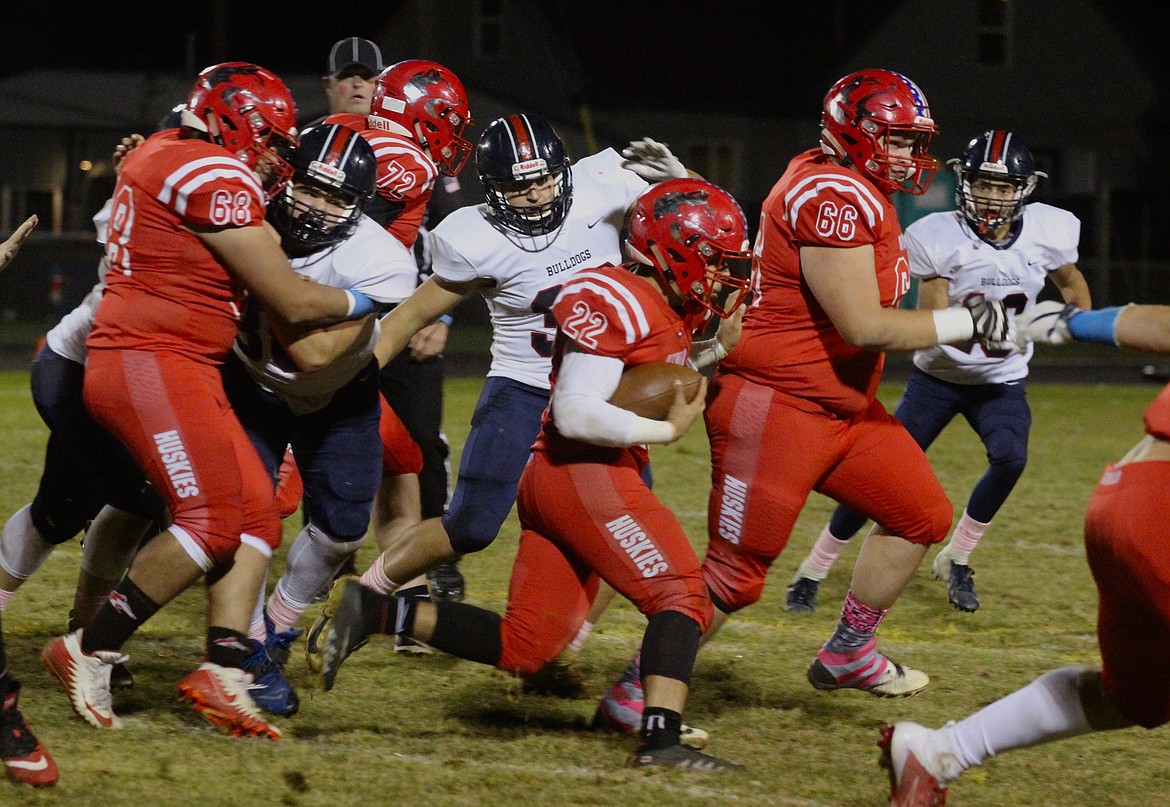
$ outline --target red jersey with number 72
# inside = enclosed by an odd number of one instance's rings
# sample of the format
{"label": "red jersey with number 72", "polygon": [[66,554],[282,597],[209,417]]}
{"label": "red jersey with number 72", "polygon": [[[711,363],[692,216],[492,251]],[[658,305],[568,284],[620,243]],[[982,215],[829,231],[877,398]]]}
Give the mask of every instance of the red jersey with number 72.
{"label": "red jersey with number 72", "polygon": [[735,374],[793,397],[806,400],[840,417],[850,417],[865,410],[873,399],[884,363],[884,354],[855,347],[844,340],[804,282],[800,260],[801,246],[847,248],[872,245],[881,305],[894,308],[910,286],[909,264],[894,206],[877,188],[858,173],[837,165],[815,148],[793,158],[763,204],[760,225],[753,251],[757,282],[754,299],[745,316],[742,338],[730,355],[720,362],[719,371]]}
{"label": "red jersey with number 72", "polygon": [[222,147],[198,139],[179,139],[179,129],[154,134],[127,156],[115,191],[107,241],[108,281],[87,344],[90,349],[133,349],[175,353],[211,364],[225,357],[238,331],[244,288],[189,228],[221,229],[260,226],[264,221],[266,196],[256,173]]}

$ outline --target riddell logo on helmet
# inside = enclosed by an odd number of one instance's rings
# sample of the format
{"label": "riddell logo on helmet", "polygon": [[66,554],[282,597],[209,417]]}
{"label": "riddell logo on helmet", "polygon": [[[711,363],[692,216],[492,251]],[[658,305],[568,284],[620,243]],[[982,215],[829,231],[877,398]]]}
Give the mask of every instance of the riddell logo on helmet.
{"label": "riddell logo on helmet", "polygon": [[547,173],[547,162],[543,159],[538,158],[517,163],[512,166],[513,179],[522,180],[537,177]]}
{"label": "riddell logo on helmet", "polygon": [[311,177],[325,180],[327,183],[340,186],[345,182],[346,172],[332,165],[314,160],[310,162],[307,173]]}

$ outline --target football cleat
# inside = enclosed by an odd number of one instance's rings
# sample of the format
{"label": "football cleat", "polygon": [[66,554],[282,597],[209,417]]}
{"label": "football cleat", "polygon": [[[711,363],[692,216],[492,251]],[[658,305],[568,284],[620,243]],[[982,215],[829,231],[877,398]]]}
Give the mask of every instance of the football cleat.
{"label": "football cleat", "polygon": [[[624,734],[635,734],[640,732],[644,705],[643,693],[640,683],[623,679],[613,686],[600,701],[592,722],[593,728],[613,731]],[[703,749],[708,743],[711,735],[706,731],[683,724],[681,728],[680,743],[693,749]]]}
{"label": "football cleat", "polygon": [[58,782],[59,774],[53,758],[31,731],[18,708],[20,682],[9,678],[9,686],[0,709],[0,756],[8,776],[12,781],[36,787],[50,786]]}
{"label": "football cleat", "polygon": [[743,770],[745,766],[702,753],[686,745],[681,744],[654,749],[643,748],[636,751],[628,766],[634,768],[651,767],[668,767],[703,772],[713,772]]}
{"label": "football cleat", "polygon": [[113,713],[110,685],[112,665],[126,661],[129,657],[117,651],[97,651],[92,655],[82,652],[80,644],[82,629],[54,639],[42,649],[41,658],[42,662],[64,687],[74,711],[88,723],[97,728],[121,728],[121,720]]}
{"label": "football cleat", "polygon": [[441,601],[462,602],[465,596],[465,580],[457,565],[458,560],[438,565],[427,574],[432,600]]}
{"label": "football cleat", "polygon": [[250,694],[249,688],[253,677],[240,668],[226,667],[205,661],[199,668],[186,676],[178,683],[177,690],[179,699],[191,703],[195,711],[213,724],[224,729],[232,736],[263,736],[275,741],[281,738],[281,731],[263,718],[257,705]]}
{"label": "football cleat", "polygon": [[435,654],[435,649],[428,645],[404,635],[396,635],[394,645],[394,652],[418,656]]}
{"label": "football cleat", "polygon": [[974,572],[969,565],[955,562],[950,555],[950,544],[946,544],[935,557],[932,563],[932,571],[935,579],[948,581],[948,600],[952,606],[958,610],[969,613],[977,610],[980,604],[973,582]]}
{"label": "football cleat", "polygon": [[[929,683],[929,677],[923,672],[897,664],[872,648],[872,639],[864,651],[848,658],[822,648],[807,670],[807,678],[814,688],[824,691],[855,689],[880,697],[909,697],[919,694]],[[839,670],[843,673],[840,677],[834,675],[831,668]]]}
{"label": "football cleat", "polygon": [[820,582],[811,578],[800,576],[799,573],[788,586],[786,599],[784,608],[787,612],[795,614],[804,614],[814,612],[816,599]]}
{"label": "football cleat", "polygon": [[938,767],[947,769],[933,773],[929,770],[932,755],[927,751],[925,741],[932,731],[916,723],[900,722],[892,725],[884,724],[881,728],[881,734],[878,744],[881,749],[879,763],[888,773],[890,785],[889,807],[941,807],[946,804],[947,789],[941,778],[944,773],[949,775],[947,781],[954,780],[961,771],[956,760],[950,755],[937,755]]}
{"label": "football cleat", "polygon": [[522,691],[527,694],[543,695],[566,699],[577,699],[588,695],[586,682],[569,654],[563,653],[556,657],[533,675],[522,679]]}
{"label": "football cleat", "polygon": [[[252,676],[252,683],[248,686],[253,699],[259,707],[268,713],[283,716],[292,716],[299,710],[299,697],[291,684],[283,675],[283,664],[276,661],[268,649],[266,643],[251,639],[253,651],[244,664],[244,670]],[[285,659],[288,657],[288,642],[285,642]],[[299,629],[292,632],[294,638],[301,633]]]}
{"label": "football cleat", "polygon": [[358,578],[352,576],[339,579],[332,588],[326,608],[330,616],[328,625],[324,627],[321,637],[321,673],[323,677],[325,691],[332,690],[339,667],[350,654],[368,642],[361,602],[361,586]]}

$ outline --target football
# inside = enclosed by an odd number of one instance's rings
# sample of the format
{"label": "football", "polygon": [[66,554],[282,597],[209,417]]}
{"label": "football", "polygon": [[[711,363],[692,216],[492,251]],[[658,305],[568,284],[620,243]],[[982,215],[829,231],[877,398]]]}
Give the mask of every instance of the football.
{"label": "football", "polygon": [[664,362],[652,362],[631,367],[624,371],[622,378],[609,403],[643,417],[663,421],[667,416],[674,399],[674,379],[682,380],[684,395],[688,403],[693,401],[701,385],[702,374],[687,366]]}

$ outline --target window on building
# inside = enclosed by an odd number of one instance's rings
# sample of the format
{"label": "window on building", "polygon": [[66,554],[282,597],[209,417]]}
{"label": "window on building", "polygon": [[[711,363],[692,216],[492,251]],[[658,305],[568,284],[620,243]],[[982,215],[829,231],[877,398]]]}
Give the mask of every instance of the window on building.
{"label": "window on building", "polygon": [[479,0],[477,7],[476,32],[475,38],[477,55],[481,57],[489,57],[501,55],[503,46],[502,40],[503,20],[503,0]]}
{"label": "window on building", "polygon": [[976,26],[976,60],[978,64],[995,67],[1010,67],[1012,21],[1012,8],[1010,0],[978,0]]}

